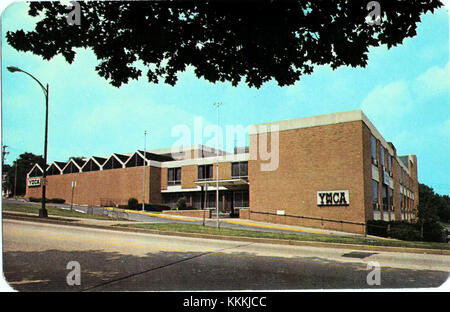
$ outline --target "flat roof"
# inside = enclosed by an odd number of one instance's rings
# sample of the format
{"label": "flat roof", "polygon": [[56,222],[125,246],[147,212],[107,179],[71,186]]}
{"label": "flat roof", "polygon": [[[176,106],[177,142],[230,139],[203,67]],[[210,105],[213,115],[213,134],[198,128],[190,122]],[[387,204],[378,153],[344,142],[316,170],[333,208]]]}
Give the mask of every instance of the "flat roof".
{"label": "flat roof", "polygon": [[[394,156],[394,151],[390,144],[387,142],[361,109],[348,111],[300,118],[252,125],[249,128],[249,135],[261,134],[265,133],[276,132],[321,126],[358,121],[364,122],[371,132],[373,136],[379,140],[384,148],[388,151],[391,156]],[[397,162],[409,173],[408,166],[407,167],[397,154]],[[403,157],[407,157],[410,155],[402,156]]]}

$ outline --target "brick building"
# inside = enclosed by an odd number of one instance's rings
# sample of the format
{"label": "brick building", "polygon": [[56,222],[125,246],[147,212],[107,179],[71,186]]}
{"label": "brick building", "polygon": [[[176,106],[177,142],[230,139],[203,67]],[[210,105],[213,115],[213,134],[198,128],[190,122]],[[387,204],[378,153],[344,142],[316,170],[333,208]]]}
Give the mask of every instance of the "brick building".
{"label": "brick building", "polygon": [[[54,162],[47,167],[47,198],[64,198],[67,202],[71,202],[72,182],[76,182],[73,202],[79,204],[110,206],[126,203],[132,197],[150,203],[163,203],[173,208],[180,197],[185,197],[191,209],[212,209],[216,207],[216,183],[219,187],[219,208],[222,213],[240,214],[241,218],[285,224],[298,225],[360,233],[365,233],[367,220],[405,220],[414,221],[418,198],[417,159],[415,155],[398,156],[394,144],[385,140],[361,110],[352,111],[249,126],[249,148],[236,149],[232,154],[199,145],[187,146],[174,155],[170,148],[147,152],[139,151],[128,155],[115,154],[105,157],[71,160],[66,163]],[[40,197],[42,169],[36,164],[28,175],[26,197]],[[216,161],[218,165],[219,179],[216,179]]]}

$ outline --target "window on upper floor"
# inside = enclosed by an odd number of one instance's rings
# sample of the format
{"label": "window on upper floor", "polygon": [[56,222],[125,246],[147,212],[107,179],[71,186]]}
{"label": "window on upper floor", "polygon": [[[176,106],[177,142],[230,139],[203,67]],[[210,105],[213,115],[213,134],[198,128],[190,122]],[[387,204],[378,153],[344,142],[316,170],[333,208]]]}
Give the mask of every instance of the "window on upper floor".
{"label": "window on upper floor", "polygon": [[376,144],[376,139],[372,134],[371,136],[371,154],[372,164],[373,164],[377,165]]}
{"label": "window on upper floor", "polygon": [[388,168],[387,168],[389,173],[393,172],[392,171],[392,158],[390,154],[389,153],[387,158],[388,160]]}
{"label": "window on upper floor", "polygon": [[378,202],[378,182],[376,180],[372,180],[372,202],[373,204],[377,204]]}
{"label": "window on upper floor", "polygon": [[248,162],[237,162],[231,164],[231,174],[232,178],[247,178],[248,176]]}
{"label": "window on upper floor", "polygon": [[380,163],[382,167],[385,167],[385,150],[383,146],[381,144],[380,147]]}
{"label": "window on upper floor", "polygon": [[199,165],[198,168],[198,180],[208,180],[213,178],[213,166],[212,164],[210,165]]}
{"label": "window on upper floor", "polygon": [[167,182],[169,186],[172,185],[177,185],[181,184],[181,167],[176,167],[178,168],[168,168],[168,171]]}

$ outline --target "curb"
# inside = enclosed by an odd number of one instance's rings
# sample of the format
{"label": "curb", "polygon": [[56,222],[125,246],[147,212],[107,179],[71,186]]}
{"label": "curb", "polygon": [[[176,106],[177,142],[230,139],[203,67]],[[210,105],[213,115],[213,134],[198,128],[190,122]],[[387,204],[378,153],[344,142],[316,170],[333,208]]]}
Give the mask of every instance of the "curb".
{"label": "curb", "polygon": [[440,249],[433,249],[419,248],[367,245],[335,243],[289,240],[264,238],[257,238],[238,236],[220,235],[184,232],[146,229],[133,228],[117,226],[111,226],[90,224],[76,223],[79,220],[71,219],[65,219],[50,217],[52,219],[43,219],[36,217],[26,216],[4,212],[2,218],[45,223],[65,225],[92,228],[119,231],[174,236],[190,237],[206,239],[211,239],[237,241],[257,243],[275,244],[282,245],[302,246],[328,248],[350,249],[354,250],[375,251],[413,253],[443,255],[450,255],[450,250]]}

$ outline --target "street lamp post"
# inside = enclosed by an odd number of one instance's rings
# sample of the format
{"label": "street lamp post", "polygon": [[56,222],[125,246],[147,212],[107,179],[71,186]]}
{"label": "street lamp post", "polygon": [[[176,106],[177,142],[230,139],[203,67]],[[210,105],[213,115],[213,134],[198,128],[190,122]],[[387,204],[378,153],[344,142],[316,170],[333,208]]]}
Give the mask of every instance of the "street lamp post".
{"label": "street lamp post", "polygon": [[[219,182],[218,184],[219,178],[219,164],[218,160],[219,154],[218,145],[218,136],[217,134],[216,149],[216,227],[219,228]],[[219,107],[223,104],[220,102],[213,103],[213,104],[217,109],[217,127],[219,127]]]}
{"label": "street lamp post", "polygon": [[46,112],[45,115],[45,128],[44,151],[44,168],[43,172],[42,195],[42,202],[41,200],[42,205],[39,211],[39,217],[47,217],[48,213],[46,209],[46,174],[47,154],[48,132],[48,109],[49,87],[47,83],[46,87],[36,78],[31,74],[17,67],[13,66],[8,66],[7,68],[11,73],[18,72],[22,72],[28,75],[36,81],[40,86],[44,93],[45,97]]}

